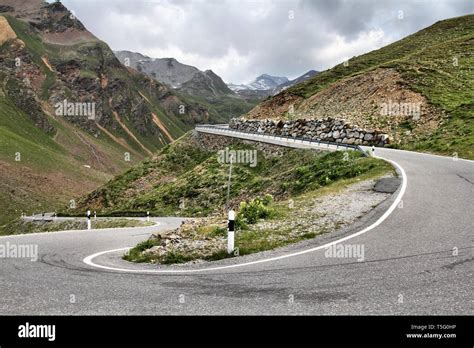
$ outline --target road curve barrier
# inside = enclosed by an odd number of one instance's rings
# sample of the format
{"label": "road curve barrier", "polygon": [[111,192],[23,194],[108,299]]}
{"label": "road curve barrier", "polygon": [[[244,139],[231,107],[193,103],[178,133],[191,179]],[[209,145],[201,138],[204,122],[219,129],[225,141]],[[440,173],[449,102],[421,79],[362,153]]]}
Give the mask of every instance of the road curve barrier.
{"label": "road curve barrier", "polygon": [[[308,138],[287,136],[280,135],[276,136],[263,133],[246,131],[236,130],[229,128],[227,124],[208,124],[204,125],[196,125],[195,130],[199,132],[203,133],[227,136],[250,140],[259,141],[281,146],[286,146],[265,141],[265,139],[274,140],[289,143],[300,143],[312,147],[325,150],[337,151],[341,150],[346,151],[352,150],[353,151],[358,151],[365,156],[369,155],[358,145],[344,144],[340,143],[309,139]],[[250,136],[261,138],[261,140],[249,139]],[[246,138],[241,136],[248,136]]]}

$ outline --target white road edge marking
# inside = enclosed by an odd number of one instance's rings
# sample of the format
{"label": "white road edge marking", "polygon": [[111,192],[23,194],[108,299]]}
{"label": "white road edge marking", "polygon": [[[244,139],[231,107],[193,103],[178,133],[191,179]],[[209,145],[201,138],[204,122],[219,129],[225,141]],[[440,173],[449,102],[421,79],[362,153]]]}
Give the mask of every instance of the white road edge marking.
{"label": "white road edge marking", "polygon": [[[402,186],[395,200],[389,208],[376,222],[360,231],[332,242],[320,246],[305,250],[280,256],[232,265],[212,267],[198,269],[178,270],[139,270],[118,268],[100,265],[93,262],[96,257],[106,254],[130,249],[129,247],[99,252],[83,259],[84,263],[90,266],[103,269],[114,271],[132,273],[145,273],[168,274],[191,273],[215,271],[248,266],[263,263],[275,261],[308,253],[323,249],[333,245],[359,236],[377,227],[394,211],[400,202],[406,190],[407,184],[407,178],[404,169],[397,163],[391,160],[380,158],[393,164],[398,169],[402,176]],[[379,158],[381,157],[375,156],[373,156]]]}

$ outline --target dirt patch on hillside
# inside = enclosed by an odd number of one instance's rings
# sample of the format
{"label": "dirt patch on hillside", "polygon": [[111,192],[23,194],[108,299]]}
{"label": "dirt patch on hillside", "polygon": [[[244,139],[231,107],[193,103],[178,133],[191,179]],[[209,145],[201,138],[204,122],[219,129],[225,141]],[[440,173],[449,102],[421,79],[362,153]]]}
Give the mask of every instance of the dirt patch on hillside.
{"label": "dirt patch on hillside", "polygon": [[424,96],[409,89],[399,73],[392,69],[377,69],[370,72],[341,80],[329,86],[301,103],[296,113],[311,118],[321,118],[330,115],[347,120],[362,127],[377,128],[389,133],[401,124],[410,124],[409,129],[400,130],[403,132],[408,130],[415,134],[431,132],[437,128],[442,118],[442,113],[430,104]]}
{"label": "dirt patch on hillside", "polygon": [[6,18],[2,16],[0,16],[0,45],[3,45],[6,41],[17,38],[16,34],[9,24]]}
{"label": "dirt patch on hillside", "polygon": [[100,84],[102,89],[106,89],[107,85],[108,87],[109,81],[106,75],[104,74],[100,74]]}
{"label": "dirt patch on hillside", "polygon": [[51,65],[50,64],[47,56],[42,56],[41,58],[43,62],[46,66],[51,72],[55,72],[54,71]]}
{"label": "dirt patch on hillside", "polygon": [[119,144],[130,152],[135,154],[139,156],[140,157],[142,157],[142,155],[140,154],[132,148],[129,145],[123,138],[119,138],[115,136],[104,127],[103,127],[98,123],[96,121],[96,126],[103,132],[108,136],[115,142],[118,144]]}
{"label": "dirt patch on hillside", "polygon": [[[130,130],[122,120],[119,115],[115,110],[112,110],[112,112],[116,121],[129,136],[149,155],[152,156],[153,154],[150,150],[143,145],[135,135]],[[112,98],[109,98],[109,105],[112,109]]]}
{"label": "dirt patch on hillside", "polygon": [[258,105],[247,114],[244,118],[253,119],[277,119],[284,118],[285,114],[292,113],[293,111],[304,99],[301,97],[290,94],[286,92],[282,92],[274,97],[267,100]]}
{"label": "dirt patch on hillside", "polygon": [[112,110],[112,112],[117,122],[122,128],[138,145],[147,153],[152,156],[153,154],[150,150],[143,145],[133,133],[125,124],[120,117],[116,111]]}
{"label": "dirt patch on hillside", "polygon": [[2,0],[0,4],[8,7],[12,7],[13,11],[8,11],[10,15],[17,16],[18,18],[29,19],[27,20],[33,19],[37,16],[38,10],[44,6],[45,2],[42,0],[30,0],[26,1],[12,0]]}
{"label": "dirt patch on hillside", "polygon": [[65,45],[69,46],[84,42],[99,41],[94,35],[87,31],[75,29],[76,28],[69,28],[63,32],[58,33],[52,32],[47,32],[42,35],[43,40],[47,43],[61,45]]}
{"label": "dirt patch on hillside", "polygon": [[[162,132],[162,133],[166,135],[171,142],[175,141],[174,140],[174,139],[167,129],[156,114],[154,113],[152,113],[152,120]],[[149,104],[153,106],[153,105],[150,101],[143,93],[139,91],[140,96],[142,96]]]}
{"label": "dirt patch on hillside", "polygon": [[155,113],[152,113],[153,121],[168,138],[171,142],[175,140],[173,138],[172,136],[168,131],[164,125]]}

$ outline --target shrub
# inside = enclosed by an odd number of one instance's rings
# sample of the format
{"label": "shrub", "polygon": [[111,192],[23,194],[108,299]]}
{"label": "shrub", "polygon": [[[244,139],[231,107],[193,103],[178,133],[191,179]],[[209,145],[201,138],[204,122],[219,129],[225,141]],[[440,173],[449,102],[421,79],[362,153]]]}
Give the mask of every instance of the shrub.
{"label": "shrub", "polygon": [[165,256],[161,263],[164,264],[170,264],[185,263],[190,261],[196,258],[196,257],[192,255],[193,254],[189,255],[179,252],[175,251],[171,251],[165,254]]}
{"label": "shrub", "polygon": [[239,210],[236,221],[236,227],[240,229],[244,229],[249,224],[255,224],[258,220],[268,218],[274,213],[273,209],[269,206],[273,200],[273,197],[268,194],[263,197],[257,197],[247,202],[244,201],[240,203]]}
{"label": "shrub", "polygon": [[225,236],[227,235],[227,229],[222,227],[216,226],[215,226],[210,233],[210,236],[214,237]]}
{"label": "shrub", "polygon": [[140,243],[133,248],[129,250],[129,252],[125,254],[122,258],[125,260],[135,262],[149,262],[152,258],[150,254],[148,253],[142,253],[145,251],[151,248],[156,245],[157,245],[157,241],[154,239],[149,239],[145,241]]}

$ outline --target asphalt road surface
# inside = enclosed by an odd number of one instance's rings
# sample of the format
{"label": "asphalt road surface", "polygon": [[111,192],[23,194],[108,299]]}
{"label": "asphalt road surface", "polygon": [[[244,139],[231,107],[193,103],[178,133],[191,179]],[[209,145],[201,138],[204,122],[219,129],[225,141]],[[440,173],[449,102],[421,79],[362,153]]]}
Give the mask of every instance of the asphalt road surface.
{"label": "asphalt road surface", "polygon": [[[207,314],[292,314],[338,315],[343,314],[431,314],[435,315],[474,314],[473,280],[474,190],[474,162],[445,157],[387,149],[376,149],[375,155],[396,162],[406,175],[404,183],[393,196],[351,227],[279,250],[211,263],[165,267],[129,263],[121,259],[124,249],[146,239],[154,231],[173,228],[180,224],[180,218],[155,218],[161,224],[151,227],[48,233],[1,237],[0,245],[38,245],[39,258],[36,262],[25,258],[0,258],[0,315],[52,314],[77,315],[100,314],[120,315]],[[360,262],[355,258],[326,257],[326,244],[341,240],[340,245],[357,245],[364,248],[364,261]]]}

